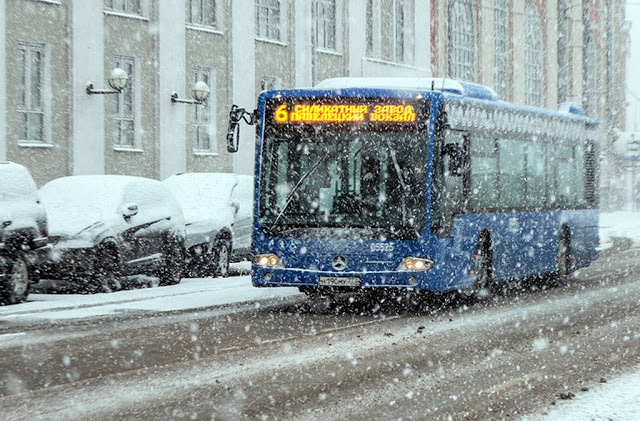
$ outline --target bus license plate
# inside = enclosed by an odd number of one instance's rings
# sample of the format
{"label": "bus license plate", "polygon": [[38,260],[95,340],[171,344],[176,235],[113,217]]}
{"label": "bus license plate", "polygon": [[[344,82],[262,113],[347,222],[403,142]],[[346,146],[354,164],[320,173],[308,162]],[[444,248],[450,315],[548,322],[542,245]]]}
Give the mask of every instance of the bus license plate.
{"label": "bus license plate", "polygon": [[345,286],[356,287],[360,285],[360,278],[356,277],[339,277],[323,276],[319,276],[318,283],[321,286]]}

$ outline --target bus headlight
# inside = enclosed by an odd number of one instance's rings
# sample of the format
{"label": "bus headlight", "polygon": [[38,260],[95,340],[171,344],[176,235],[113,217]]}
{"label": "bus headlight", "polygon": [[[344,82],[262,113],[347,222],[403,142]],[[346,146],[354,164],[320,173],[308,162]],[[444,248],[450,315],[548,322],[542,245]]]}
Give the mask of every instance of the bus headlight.
{"label": "bus headlight", "polygon": [[415,257],[407,257],[402,261],[396,270],[401,271],[422,271],[431,269],[433,266],[433,261],[428,259],[421,258]]}
{"label": "bus headlight", "polygon": [[254,256],[254,263],[261,266],[266,268],[273,267],[281,266],[279,257],[274,254],[263,254]]}

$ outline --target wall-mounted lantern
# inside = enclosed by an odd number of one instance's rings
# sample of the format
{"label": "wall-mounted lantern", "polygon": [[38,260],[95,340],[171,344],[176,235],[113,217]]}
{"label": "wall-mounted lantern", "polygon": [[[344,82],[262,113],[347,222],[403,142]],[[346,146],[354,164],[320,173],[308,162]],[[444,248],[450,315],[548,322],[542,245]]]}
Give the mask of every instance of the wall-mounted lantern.
{"label": "wall-mounted lantern", "polygon": [[202,81],[197,81],[192,88],[192,95],[195,100],[184,99],[180,99],[177,93],[173,92],[171,96],[171,101],[174,103],[179,103],[194,104],[199,105],[204,103],[209,96],[210,90],[207,84]]}
{"label": "wall-mounted lantern", "polygon": [[116,94],[121,93],[126,86],[128,82],[128,75],[123,69],[119,68],[115,68],[111,71],[111,75],[108,79],[108,83],[112,90],[108,90],[94,89],[92,83],[90,82],[87,84],[86,91],[88,95],[97,94]]}

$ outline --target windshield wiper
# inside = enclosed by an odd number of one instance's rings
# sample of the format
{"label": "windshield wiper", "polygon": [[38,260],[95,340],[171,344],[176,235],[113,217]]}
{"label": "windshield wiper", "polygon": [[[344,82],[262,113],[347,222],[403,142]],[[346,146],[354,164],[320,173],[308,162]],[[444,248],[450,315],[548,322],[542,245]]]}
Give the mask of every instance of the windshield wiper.
{"label": "windshield wiper", "polygon": [[292,200],[294,195],[306,180],[320,165],[324,161],[330,156],[331,152],[330,149],[326,154],[315,163],[300,179],[287,196],[285,200],[285,204],[278,214],[275,220],[271,226],[269,231],[272,231],[277,224]]}
{"label": "windshield wiper", "polygon": [[76,233],[75,235],[78,235],[95,227],[104,223],[101,221],[97,221],[87,226]]}
{"label": "windshield wiper", "polygon": [[406,196],[409,192],[409,187],[406,183],[402,175],[402,172],[396,158],[395,152],[392,147],[388,139],[384,139],[389,150],[390,155],[392,159],[393,166],[400,183],[403,193],[400,199],[401,203],[402,217],[402,221],[403,227],[406,223],[407,216],[406,207]]}

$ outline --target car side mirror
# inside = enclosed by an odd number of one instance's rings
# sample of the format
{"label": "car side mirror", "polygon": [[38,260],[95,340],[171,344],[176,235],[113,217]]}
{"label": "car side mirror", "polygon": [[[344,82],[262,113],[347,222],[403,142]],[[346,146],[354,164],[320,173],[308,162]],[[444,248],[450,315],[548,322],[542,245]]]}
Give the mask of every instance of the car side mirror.
{"label": "car side mirror", "polygon": [[138,205],[134,203],[124,204],[122,211],[122,214],[125,219],[129,219],[129,218],[138,214],[139,210]]}

